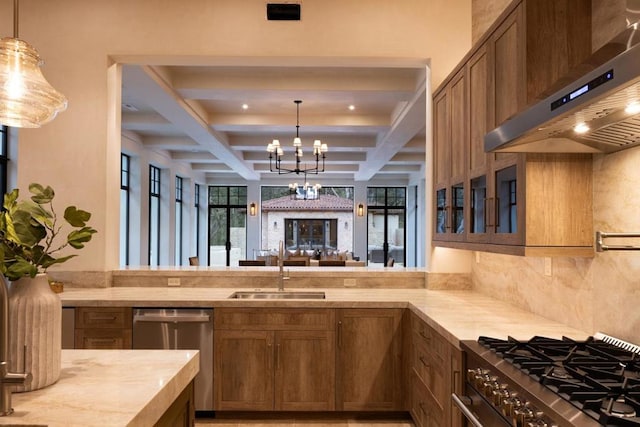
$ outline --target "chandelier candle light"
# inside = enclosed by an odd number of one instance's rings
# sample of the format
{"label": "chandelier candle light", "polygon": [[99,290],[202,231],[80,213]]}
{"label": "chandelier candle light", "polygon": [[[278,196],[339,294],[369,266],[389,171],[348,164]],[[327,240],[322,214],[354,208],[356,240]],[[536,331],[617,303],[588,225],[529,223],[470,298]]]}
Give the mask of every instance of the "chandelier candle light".
{"label": "chandelier candle light", "polygon": [[[315,140],[313,146],[313,154],[315,157],[315,167],[301,168],[301,160],[303,155],[301,138],[299,136],[299,107],[302,102],[301,100],[294,100],[297,109],[296,136],[293,142],[295,158],[295,168],[291,169],[282,166],[281,162],[284,152],[280,144],[279,140],[275,139],[266,147],[269,153],[270,167],[271,172],[278,172],[278,174],[301,173],[305,174],[305,183],[306,181],[306,174],[317,174],[325,171],[325,154],[328,150],[327,144],[323,144],[320,140]],[[320,157],[323,161],[320,169]]]}
{"label": "chandelier candle light", "polygon": [[320,190],[322,186],[318,183],[311,185],[306,179],[306,172],[304,175],[304,184],[300,186],[297,182],[289,184],[289,187],[291,198],[294,199],[315,200],[320,198]]}

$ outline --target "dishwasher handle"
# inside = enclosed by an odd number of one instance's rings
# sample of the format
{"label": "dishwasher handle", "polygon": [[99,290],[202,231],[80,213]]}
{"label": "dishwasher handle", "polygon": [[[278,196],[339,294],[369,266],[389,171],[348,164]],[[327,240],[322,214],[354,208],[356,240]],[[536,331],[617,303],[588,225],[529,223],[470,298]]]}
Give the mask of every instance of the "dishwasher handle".
{"label": "dishwasher handle", "polygon": [[175,315],[153,314],[136,314],[134,317],[134,322],[142,322],[165,323],[208,323],[211,319],[210,315],[206,314],[192,315]]}
{"label": "dishwasher handle", "polygon": [[462,413],[464,417],[468,420],[470,424],[476,427],[483,427],[483,425],[480,421],[471,411],[466,405],[471,404],[471,399],[465,396],[459,397],[456,393],[452,393],[451,397],[453,402],[459,409]]}

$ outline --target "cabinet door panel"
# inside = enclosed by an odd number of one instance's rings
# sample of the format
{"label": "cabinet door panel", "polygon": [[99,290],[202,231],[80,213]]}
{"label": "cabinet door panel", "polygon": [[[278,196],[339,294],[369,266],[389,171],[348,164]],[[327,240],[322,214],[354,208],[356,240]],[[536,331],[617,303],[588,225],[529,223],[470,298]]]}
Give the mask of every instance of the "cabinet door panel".
{"label": "cabinet door panel", "polygon": [[434,100],[433,109],[433,124],[434,168],[434,185],[439,186],[445,185],[449,182],[450,169],[451,147],[449,143],[449,111],[447,93],[445,88]]}
{"label": "cabinet door panel", "polygon": [[337,400],[336,405],[338,410],[402,410],[402,370],[401,349],[402,345],[401,330],[402,309],[361,309],[347,310],[338,310],[338,345],[336,362],[337,378]]}
{"label": "cabinet door panel", "polygon": [[276,334],[275,360],[275,409],[288,411],[293,410],[303,410],[320,411],[333,410],[335,406],[335,335],[333,331],[283,331]]}
{"label": "cabinet door panel", "polygon": [[484,148],[484,137],[488,130],[488,90],[487,85],[489,80],[488,75],[488,61],[486,47],[482,47],[469,61],[468,68],[469,118],[469,131],[470,135],[469,156],[469,169],[472,176],[480,175],[486,173],[487,159],[490,155],[485,153]]}
{"label": "cabinet door panel", "polygon": [[467,115],[466,78],[464,70],[461,70],[454,78],[451,84],[450,94],[451,118],[450,124],[451,166],[451,178],[453,182],[462,182],[464,178],[467,141],[467,128],[468,124]]}
{"label": "cabinet door panel", "polygon": [[214,336],[215,348],[214,361],[214,402],[216,410],[272,410],[274,398],[273,367],[273,332],[267,331],[236,331],[216,330]]}

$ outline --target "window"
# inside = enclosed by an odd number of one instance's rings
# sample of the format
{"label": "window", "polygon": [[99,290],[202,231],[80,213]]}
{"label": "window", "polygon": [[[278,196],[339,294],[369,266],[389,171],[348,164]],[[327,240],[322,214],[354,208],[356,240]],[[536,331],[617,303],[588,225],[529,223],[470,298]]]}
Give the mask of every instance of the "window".
{"label": "window", "polygon": [[[406,188],[402,187],[369,187],[367,191],[367,227],[368,259],[369,265],[376,264],[386,265],[391,257],[394,261],[394,265],[404,265],[405,260],[406,216]],[[438,227],[443,225],[438,220]],[[437,195],[439,201],[441,196]],[[443,229],[438,228],[437,232]]]}
{"label": "window", "polygon": [[195,239],[194,237],[196,251],[195,256],[198,257],[200,256],[199,248],[200,250],[200,185],[195,183],[194,190],[194,199],[195,221],[195,225],[194,229],[195,233]]}
{"label": "window", "polygon": [[182,254],[183,232],[182,206],[183,196],[183,178],[176,175],[175,180],[175,254],[175,265],[182,265]]}
{"label": "window", "polygon": [[338,249],[338,234],[337,230],[338,224],[338,219],[299,219],[287,218],[285,221],[285,241],[287,250],[318,250],[322,251]]}
{"label": "window", "polygon": [[0,190],[2,195],[6,194],[8,190],[8,160],[9,162],[8,153],[8,126],[0,126]]}
{"label": "window", "polygon": [[120,203],[120,265],[129,265],[130,239],[130,160],[131,162],[130,156],[121,153],[121,180]]}
{"label": "window", "polygon": [[247,205],[247,186],[211,186],[209,190],[209,266],[238,266],[238,260],[246,258],[246,227]]}
{"label": "window", "polygon": [[160,262],[159,260],[160,252],[160,192],[161,186],[160,175],[161,169],[150,164],[149,175],[149,255],[148,257],[150,266],[158,266]]}

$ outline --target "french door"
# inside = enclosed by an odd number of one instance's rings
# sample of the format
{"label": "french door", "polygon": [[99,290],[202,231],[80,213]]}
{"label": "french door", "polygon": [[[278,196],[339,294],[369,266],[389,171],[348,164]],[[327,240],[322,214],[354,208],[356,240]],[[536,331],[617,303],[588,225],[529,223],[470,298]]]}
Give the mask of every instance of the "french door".
{"label": "french door", "polygon": [[246,187],[219,187],[209,187],[209,243],[208,266],[238,266],[238,260],[246,258],[246,220],[247,216],[246,197]]}

